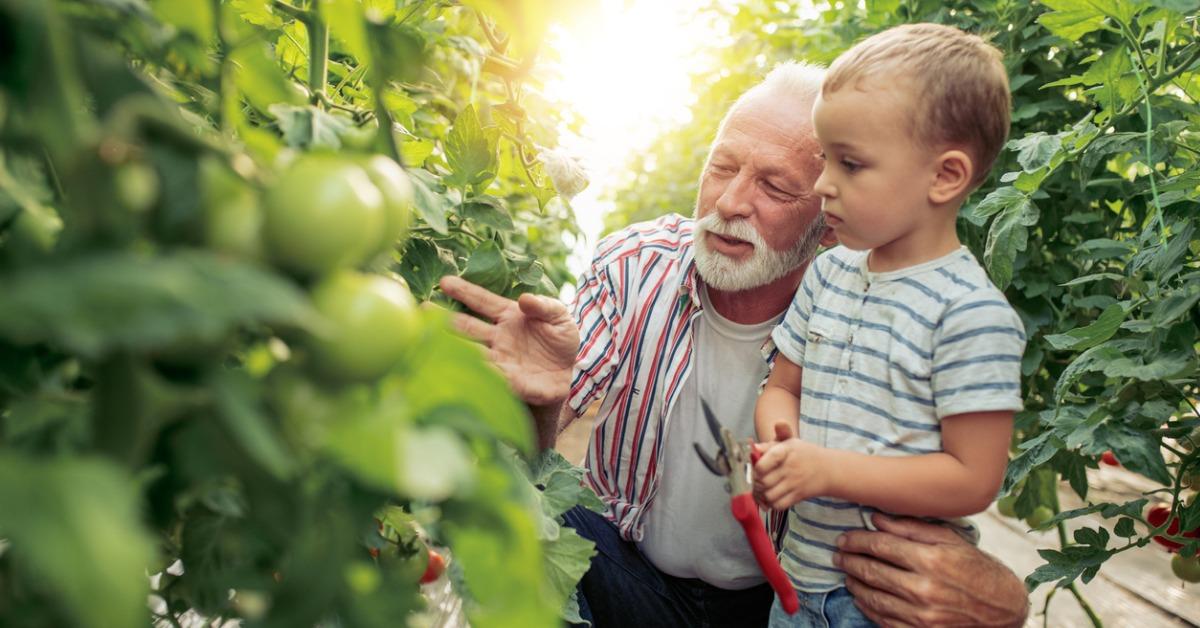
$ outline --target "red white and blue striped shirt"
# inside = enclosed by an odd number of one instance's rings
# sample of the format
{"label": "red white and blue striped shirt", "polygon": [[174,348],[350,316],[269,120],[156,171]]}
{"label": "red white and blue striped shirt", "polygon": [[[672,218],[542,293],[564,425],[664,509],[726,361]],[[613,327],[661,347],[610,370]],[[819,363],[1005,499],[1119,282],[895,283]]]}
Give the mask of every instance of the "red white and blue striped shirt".
{"label": "red white and blue striped shirt", "polygon": [[[692,369],[693,327],[702,310],[693,250],[693,220],[673,213],[651,222],[639,223],[601,240],[593,260],[579,280],[573,312],[582,337],[567,403],[574,414],[581,415],[594,400],[601,399],[598,418],[586,456],[587,482],[608,507],[608,516],[626,540],[641,541],[643,519],[653,501],[662,468],[666,419]],[[769,516],[767,526],[772,538],[778,539],[786,512]],[[760,383],[731,381],[731,385],[755,386]]]}

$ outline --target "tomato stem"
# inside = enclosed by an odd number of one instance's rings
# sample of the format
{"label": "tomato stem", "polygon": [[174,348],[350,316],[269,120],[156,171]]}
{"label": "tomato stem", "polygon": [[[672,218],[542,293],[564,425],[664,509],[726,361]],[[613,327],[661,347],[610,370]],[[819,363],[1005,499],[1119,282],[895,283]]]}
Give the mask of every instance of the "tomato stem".
{"label": "tomato stem", "polygon": [[328,26],[322,18],[315,13],[310,13],[310,19],[304,22],[308,32],[310,49],[309,68],[309,87],[311,91],[311,103],[315,106],[323,106],[325,101],[328,70],[328,56],[329,34]]}
{"label": "tomato stem", "polygon": [[217,108],[216,119],[218,129],[223,133],[228,133],[237,112],[237,104],[230,55],[232,48],[229,42],[229,33],[222,0],[211,0],[217,44],[218,64]]}

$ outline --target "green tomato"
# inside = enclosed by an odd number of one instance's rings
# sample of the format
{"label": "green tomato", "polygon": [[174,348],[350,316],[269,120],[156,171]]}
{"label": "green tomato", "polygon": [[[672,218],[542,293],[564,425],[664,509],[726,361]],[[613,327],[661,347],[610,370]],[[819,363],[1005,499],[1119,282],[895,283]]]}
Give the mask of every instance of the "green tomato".
{"label": "green tomato", "polygon": [[1172,571],[1177,577],[1186,582],[1193,583],[1200,582],[1200,556],[1187,557],[1177,554],[1172,557],[1171,564]]}
{"label": "green tomato", "polygon": [[1047,506],[1037,506],[1025,520],[1029,527],[1035,529],[1040,527],[1052,518],[1055,514],[1052,509]]}
{"label": "green tomato", "polygon": [[378,136],[377,128],[352,126],[338,134],[344,149],[355,152],[368,153],[373,153],[375,150],[375,143]]}
{"label": "green tomato", "polygon": [[50,252],[55,246],[64,225],[58,213],[52,208],[38,204],[33,204],[22,209],[17,215],[12,225],[9,238],[24,250],[40,253]]}
{"label": "green tomato", "polygon": [[315,308],[326,320],[328,326],[318,335],[311,336],[308,343],[318,373],[336,383],[365,382],[379,378],[402,359],[419,334],[420,320],[414,299],[405,284],[385,277],[342,270],[330,276],[313,288],[312,297]]}
{"label": "green tomato", "polygon": [[265,258],[262,242],[263,215],[255,189],[217,159],[205,159],[200,163],[201,203],[204,214],[204,239],[207,246],[216,251],[249,260],[261,260]]}
{"label": "green tomato", "polygon": [[371,180],[382,194],[384,202],[384,223],[380,233],[380,239],[372,256],[387,252],[400,245],[408,233],[414,204],[414,193],[412,184],[406,172],[393,159],[380,155],[374,155],[363,162],[363,168]]}
{"label": "green tomato", "polygon": [[139,162],[131,162],[117,168],[114,177],[116,193],[121,202],[131,211],[139,213],[148,210],[158,199],[160,191],[160,185],[158,173],[152,166]]}
{"label": "green tomato", "polygon": [[1011,495],[1000,498],[997,502],[997,508],[1000,514],[1006,517],[1012,518],[1016,518],[1015,505],[1017,499],[1017,495]]}
{"label": "green tomato", "polygon": [[359,264],[375,249],[384,218],[383,196],[361,168],[345,160],[331,156],[307,155],[291,165],[267,191],[263,232],[266,246],[273,259],[285,268],[303,275],[322,275],[335,269]]}

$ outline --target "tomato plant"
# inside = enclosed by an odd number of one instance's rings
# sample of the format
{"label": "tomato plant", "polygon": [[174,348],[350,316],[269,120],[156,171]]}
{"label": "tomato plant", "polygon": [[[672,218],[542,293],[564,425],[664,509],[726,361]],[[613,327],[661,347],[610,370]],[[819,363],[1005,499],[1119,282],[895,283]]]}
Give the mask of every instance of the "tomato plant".
{"label": "tomato plant", "polygon": [[441,315],[416,308],[443,274],[466,274],[504,292],[554,292],[568,278],[563,234],[575,231],[571,215],[537,160],[541,147],[554,147],[557,118],[527,85],[537,71],[536,45],[556,4],[350,0],[0,0],[0,440],[0,624],[122,626],[177,623],[185,612],[261,625],[392,626],[423,608],[418,582],[429,561],[426,544],[450,548],[453,583],[473,626],[543,626],[578,617],[571,595],[593,552],[592,544],[558,523],[566,507],[599,501],[580,486],[580,472],[552,453],[536,454],[528,413],[474,347],[446,331]]}

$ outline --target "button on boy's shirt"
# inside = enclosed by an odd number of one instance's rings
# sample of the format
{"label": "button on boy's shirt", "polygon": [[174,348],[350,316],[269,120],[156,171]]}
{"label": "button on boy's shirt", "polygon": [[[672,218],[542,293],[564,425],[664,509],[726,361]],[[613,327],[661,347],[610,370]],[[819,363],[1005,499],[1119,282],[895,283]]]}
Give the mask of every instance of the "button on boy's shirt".
{"label": "button on boy's shirt", "polygon": [[[884,274],[867,271],[867,252],[838,247],[820,255],[807,271],[791,307],[771,337],[780,353],[803,368],[800,437],[824,447],[888,456],[918,455],[942,451],[940,419],[962,413],[1021,409],[1020,362],[1025,343],[1023,325],[1013,309],[966,248],[929,262]],[[813,498],[792,507],[781,558],[796,587],[810,591],[829,590],[841,585],[844,576],[831,564],[835,538],[843,531],[864,528],[872,509],[830,498]]]}

